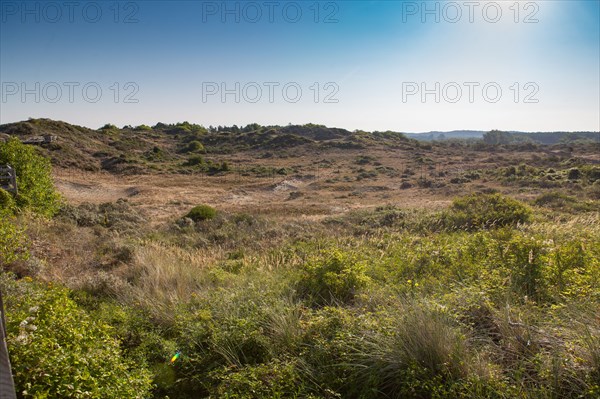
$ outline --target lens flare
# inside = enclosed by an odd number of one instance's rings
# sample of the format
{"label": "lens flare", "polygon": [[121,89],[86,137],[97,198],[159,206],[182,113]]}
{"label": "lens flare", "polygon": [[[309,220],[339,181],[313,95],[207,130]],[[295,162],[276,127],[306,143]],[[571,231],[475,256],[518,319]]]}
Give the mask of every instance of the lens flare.
{"label": "lens flare", "polygon": [[174,363],[180,356],[181,354],[180,352],[176,352],[172,358],[171,357],[170,363]]}

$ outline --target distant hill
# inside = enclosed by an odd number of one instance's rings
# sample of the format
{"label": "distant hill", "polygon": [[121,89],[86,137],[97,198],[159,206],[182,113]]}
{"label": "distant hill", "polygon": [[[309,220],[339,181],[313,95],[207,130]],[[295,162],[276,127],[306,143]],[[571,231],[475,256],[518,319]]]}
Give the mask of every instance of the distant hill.
{"label": "distant hill", "polygon": [[155,170],[185,172],[200,164],[208,169],[217,167],[212,164],[224,154],[243,152],[282,154],[286,151],[311,151],[330,148],[366,148],[371,145],[383,145],[394,148],[411,141],[401,134],[393,132],[373,132],[353,131],[313,124],[280,126],[265,126],[251,124],[244,127],[232,126],[207,127],[186,122],[171,124],[159,123],[152,127],[144,125],[118,127],[108,124],[96,130],[48,119],[31,119],[24,121],[0,125],[0,141],[12,137],[17,137],[23,141],[34,136],[58,136],[57,142],[41,143],[38,147],[43,154],[49,157],[56,166],[89,170],[105,170],[116,173],[140,173]]}
{"label": "distant hill", "polygon": [[[582,131],[584,132],[530,132],[512,131],[508,132],[512,137],[512,142],[530,142],[547,145],[580,141],[589,141],[600,142],[600,132]],[[434,131],[422,133],[403,133],[406,137],[421,141],[425,141],[459,139],[463,140],[467,139],[482,139],[487,131],[461,130],[453,131]]]}
{"label": "distant hill", "polygon": [[454,131],[434,131],[423,133],[404,133],[405,136],[414,139],[422,141],[442,140],[453,139],[481,139],[486,132],[485,131],[463,130],[456,130]]}
{"label": "distant hill", "polygon": [[201,170],[217,172],[228,167],[222,164],[226,154],[245,153],[252,157],[298,155],[333,149],[345,149],[366,150],[375,146],[382,146],[394,151],[403,149],[411,151],[429,144],[418,142],[431,141],[461,140],[484,145],[483,135],[490,136],[487,145],[529,142],[543,144],[554,144],[600,142],[600,132],[559,132],[537,133],[460,130],[446,132],[436,131],[418,134],[412,133],[354,131],[314,124],[278,126],[265,126],[250,124],[244,127],[232,126],[205,127],[201,125],[185,122],[173,124],[158,123],[154,126],[125,126],[121,128],[108,124],[96,130],[49,119],[30,119],[26,121],[0,125],[0,142],[14,136],[24,141],[36,136],[58,136],[55,142],[39,143],[38,148],[55,166],[88,170],[104,170],[114,173],[146,173],[154,171],[185,173]]}

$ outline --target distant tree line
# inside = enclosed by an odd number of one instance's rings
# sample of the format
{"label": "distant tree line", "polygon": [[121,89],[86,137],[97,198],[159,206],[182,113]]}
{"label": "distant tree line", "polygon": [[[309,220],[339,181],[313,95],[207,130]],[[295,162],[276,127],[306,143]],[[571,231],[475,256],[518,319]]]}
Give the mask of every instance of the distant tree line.
{"label": "distant tree line", "polygon": [[493,130],[483,135],[483,140],[486,144],[497,145],[528,142],[548,145],[564,143],[585,142],[591,142],[600,143],[600,132],[539,132],[533,133],[511,132],[497,130]]}

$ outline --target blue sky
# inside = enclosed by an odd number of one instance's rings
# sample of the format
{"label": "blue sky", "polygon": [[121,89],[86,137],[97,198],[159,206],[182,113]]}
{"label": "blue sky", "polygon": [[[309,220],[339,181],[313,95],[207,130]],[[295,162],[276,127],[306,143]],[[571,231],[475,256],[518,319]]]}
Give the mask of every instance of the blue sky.
{"label": "blue sky", "polygon": [[316,123],[352,129],[416,132],[454,129],[547,131],[562,130],[600,130],[600,2],[596,0],[578,1],[341,1],[173,2],[151,1],[79,1],[70,7],[68,2],[29,2],[0,0],[0,124],[36,117],[47,117],[96,128],[108,122],[118,125],[168,123],[186,120],[206,125]]}

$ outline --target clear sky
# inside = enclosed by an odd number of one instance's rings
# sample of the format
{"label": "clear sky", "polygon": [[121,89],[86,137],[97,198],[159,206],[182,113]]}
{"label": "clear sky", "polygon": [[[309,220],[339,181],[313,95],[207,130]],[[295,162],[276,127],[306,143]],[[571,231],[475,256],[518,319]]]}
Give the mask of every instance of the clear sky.
{"label": "clear sky", "polygon": [[110,122],[119,126],[189,121],[206,125],[315,123],[351,129],[415,132],[458,129],[542,131],[571,130],[600,130],[600,0],[486,1],[241,1],[237,2],[163,1],[0,1],[0,124],[36,117],[45,117],[96,128]]}

